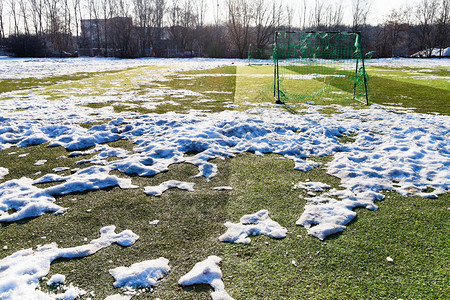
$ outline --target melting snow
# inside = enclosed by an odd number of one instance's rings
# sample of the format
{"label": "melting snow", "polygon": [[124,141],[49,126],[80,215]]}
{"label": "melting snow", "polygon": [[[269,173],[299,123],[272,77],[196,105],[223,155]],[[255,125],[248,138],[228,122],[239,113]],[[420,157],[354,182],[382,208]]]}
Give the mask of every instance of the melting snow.
{"label": "melting snow", "polygon": [[450,67],[450,60],[448,59],[430,58],[432,59],[408,58],[386,58],[382,59],[372,59],[366,60],[367,66],[385,66],[389,67],[396,66],[408,68],[436,68],[434,67],[439,66]]}
{"label": "melting snow", "polygon": [[8,173],[9,175],[9,170],[5,168],[1,167],[0,168],[0,179],[4,179],[2,178],[7,175]]}
{"label": "melting snow", "polygon": [[115,281],[113,285],[116,288],[121,287],[127,289],[128,291],[143,288],[151,288],[156,285],[158,280],[163,278],[170,270],[169,264],[169,260],[162,257],[157,259],[144,261],[142,262],[133,264],[129,267],[119,267],[109,270],[110,274],[114,277]]}
{"label": "melting snow", "polygon": [[[24,177],[20,179],[14,179],[0,184],[0,222],[12,222],[26,218],[39,216],[47,212],[52,212],[61,213],[66,210],[60,206],[55,204],[55,198],[54,198],[44,190],[33,186],[33,180]],[[15,210],[11,214],[8,213],[9,210]]]}
{"label": "melting snow", "polygon": [[105,298],[105,300],[128,300],[132,298],[132,296],[116,294],[114,295],[112,295]]}
{"label": "melting snow", "polygon": [[287,229],[281,226],[276,222],[271,219],[267,210],[261,210],[253,214],[245,215],[240,219],[240,223],[236,223],[226,222],[224,225],[228,228],[227,232],[220,236],[219,241],[226,242],[248,244],[251,242],[249,236],[266,235],[272,238],[280,239],[286,237]]}
{"label": "melting snow", "polygon": [[159,222],[160,221],[156,219],[154,220],[149,222],[149,225],[157,225]]}
{"label": "melting snow", "polygon": [[68,248],[58,248],[57,244],[53,243],[38,247],[36,250],[26,249],[17,252],[0,260],[0,299],[73,299],[86,293],[86,292],[80,289],[70,286],[64,294],[48,294],[39,290],[39,280],[43,277],[48,274],[52,262],[57,259],[64,258],[80,258],[91,255],[104,248],[116,243],[124,247],[133,245],[139,237],[129,230],[122,231],[120,234],[115,233],[115,226],[107,226],[100,230],[101,236],[97,239],[92,240],[89,244]]}
{"label": "melting snow", "polygon": [[[134,188],[138,187],[131,184],[131,179],[127,178],[120,178],[114,175],[109,175],[110,168],[99,166],[92,166],[85,169],[82,169],[71,175],[67,176],[61,176],[54,174],[48,174],[34,181],[28,178],[13,179],[0,184],[0,222],[12,222],[26,218],[39,216],[46,212],[62,213],[66,210],[53,202],[56,202],[54,196],[68,194],[74,192],[80,192],[88,190],[95,190],[107,187],[116,186],[123,188]],[[54,181],[65,181],[63,183],[43,189],[34,186],[35,183],[53,182]],[[15,210],[11,213],[8,213],[9,210]]]}
{"label": "melting snow", "polygon": [[[34,118],[31,122],[27,111],[14,112],[15,118],[5,119],[0,126],[0,147],[6,148],[13,144],[20,144],[36,135],[53,145],[61,145],[70,150],[96,145],[95,149],[73,154],[97,153],[93,158],[79,162],[89,162],[100,165],[97,169],[90,169],[91,175],[85,177],[59,177],[54,174],[44,176],[41,180],[67,180],[67,184],[54,187],[59,190],[58,194],[71,192],[61,190],[70,187],[69,178],[77,181],[76,185],[83,186],[89,181],[105,175],[111,170],[142,176],[151,176],[167,171],[171,164],[184,162],[196,165],[200,171],[198,175],[209,179],[217,175],[217,166],[209,161],[215,158],[228,158],[245,151],[279,154],[294,161],[296,169],[308,170],[320,165],[313,161],[307,161],[306,157],[332,155],[334,159],[325,166],[328,173],[341,179],[341,186],[358,197],[369,191],[395,190],[401,194],[435,197],[448,191],[450,186],[449,163],[449,116],[414,114],[398,114],[379,106],[373,105],[365,110],[355,110],[349,107],[335,107],[340,112],[326,118],[317,112],[319,106],[306,109],[307,115],[292,115],[272,107],[258,107],[246,112],[227,111],[205,115],[194,111],[186,114],[169,113],[164,115],[152,114],[138,116],[125,113],[119,115],[109,112],[97,112],[104,118],[116,117],[107,124],[95,126],[88,130],[76,125],[53,124],[62,119],[85,121],[89,114],[81,109],[61,110],[56,106],[47,106],[43,109],[34,109],[35,114],[52,112],[51,117]],[[341,200],[312,203],[306,207],[300,223],[317,231],[319,235],[340,231],[354,213],[349,212],[363,201],[365,207],[374,207],[373,201],[381,199],[381,196],[364,198],[348,203]],[[136,144],[135,153],[130,154],[108,146],[96,144],[118,139],[130,139]],[[335,223],[335,227],[314,225],[326,221],[333,214],[341,217],[344,208],[346,219]],[[124,187],[131,187],[131,183],[113,176],[104,179]],[[344,144],[340,144],[339,137],[352,133],[356,141]],[[4,99],[0,104],[0,108],[15,104]],[[53,205],[42,211],[56,211],[60,208]],[[116,156],[116,160],[108,161],[104,158]],[[185,156],[190,152],[198,153],[192,156]],[[42,202],[48,206],[53,200]],[[99,188],[105,185],[91,184]],[[100,118],[97,114],[90,119]],[[84,172],[82,168],[77,174]]]}
{"label": "melting snow", "polygon": [[357,214],[352,210],[357,207],[364,207],[371,210],[376,210],[377,206],[373,203],[384,198],[382,194],[370,191],[355,193],[349,190],[339,190],[333,189],[321,195],[310,198],[306,198],[307,202],[305,209],[302,215],[296,223],[305,227],[310,235],[312,235],[322,240],[329,235],[343,231],[346,227],[344,226],[351,221]]}
{"label": "melting snow", "polygon": [[49,286],[54,285],[58,285],[65,284],[66,277],[64,276],[66,275],[59,274],[55,274],[50,278],[51,279],[47,281],[47,285]]}
{"label": "melting snow", "polygon": [[186,190],[192,192],[194,191],[193,187],[196,183],[178,181],[176,180],[170,180],[164,182],[157,186],[146,186],[144,190],[145,193],[149,195],[158,196],[162,195],[165,191],[171,188],[178,188],[184,190]]}
{"label": "melting snow", "polygon": [[51,170],[56,173],[59,172],[65,171],[71,169],[67,167],[58,167]]}
{"label": "melting snow", "polygon": [[39,160],[35,162],[34,165],[37,166],[43,165],[48,161],[46,160]]}
{"label": "melting snow", "polygon": [[[0,78],[26,78],[30,77],[39,78],[50,76],[67,75],[86,72],[87,69],[90,72],[100,72],[116,70],[123,70],[129,68],[145,66],[166,66],[170,65],[173,70],[184,71],[202,68],[212,68],[231,64],[229,59],[214,59],[196,58],[187,60],[185,59],[170,59],[152,58],[130,59],[98,58],[89,58],[83,57],[67,59],[49,58],[14,58],[0,57],[0,61],[2,66],[0,70]],[[247,60],[234,60],[235,65],[248,65]]]}
{"label": "melting snow", "polygon": [[215,187],[211,188],[214,190],[223,191],[232,191],[233,189],[232,187],[228,186],[217,186],[219,187]]}
{"label": "melting snow", "polygon": [[330,186],[327,184],[320,182],[314,182],[308,181],[310,182],[301,182],[297,183],[294,187],[295,189],[300,188],[310,191],[322,192],[325,189],[330,189]]}
{"label": "melting snow", "polygon": [[192,285],[197,284],[207,284],[211,286],[214,290],[211,296],[213,300],[229,300],[233,299],[225,290],[224,284],[222,280],[222,273],[220,269],[219,265],[222,259],[216,256],[210,256],[205,260],[195,264],[192,270],[180,278],[178,282],[179,285],[184,286]]}
{"label": "melting snow", "polygon": [[[397,107],[387,108],[375,105],[359,111],[349,107],[334,106],[336,113],[326,118],[318,111],[323,107],[316,105],[302,110],[299,116],[281,110],[272,104],[260,105],[246,112],[234,111],[211,113],[192,111],[185,114],[168,113],[163,115],[153,114],[140,115],[134,112],[115,113],[110,107],[95,109],[79,106],[93,101],[93,97],[49,100],[36,94],[30,94],[28,98],[0,100],[0,150],[15,146],[24,147],[48,142],[50,146],[62,146],[78,155],[95,154],[92,158],[78,161],[80,165],[89,162],[100,166],[80,170],[69,176],[59,176],[55,174],[44,174],[40,182],[59,181],[63,183],[47,189],[39,189],[28,179],[17,179],[0,184],[0,219],[12,221],[25,217],[39,215],[46,211],[53,212],[62,210],[54,202],[53,196],[108,186],[134,187],[131,181],[107,174],[112,170],[143,176],[151,176],[167,171],[170,165],[176,163],[191,163],[198,167],[199,175],[211,180],[217,173],[217,167],[211,160],[217,158],[229,158],[245,151],[259,154],[274,153],[293,161],[295,169],[306,171],[321,165],[307,158],[314,156],[333,155],[333,160],[324,166],[328,173],[339,178],[346,195],[331,192],[309,199],[304,211],[297,223],[306,227],[312,235],[322,238],[329,234],[343,230],[355,214],[352,209],[359,206],[376,209],[374,202],[383,198],[382,190],[394,190],[402,194],[433,198],[447,192],[450,187],[449,165],[450,161],[450,132],[448,116],[398,112]],[[75,73],[74,69],[59,72],[61,64],[65,66],[87,63],[92,60],[18,60],[5,60],[6,72],[2,69],[0,77],[10,78],[21,76],[9,64],[18,64],[17,71],[40,63],[46,66],[40,74],[45,75],[61,72],[68,74]],[[195,60],[174,61],[173,70],[200,68],[229,64],[229,61]],[[103,59],[91,62],[100,70],[122,68],[124,61]],[[130,140],[136,144],[133,153],[102,144],[121,139]],[[167,60],[149,60],[129,61],[134,65],[167,64]],[[110,123],[84,128],[79,124],[93,122],[110,119]],[[432,67],[443,60],[420,62],[420,68]],[[351,133],[355,140],[342,144],[338,138]],[[392,61],[372,60],[370,64],[381,65]],[[19,210],[9,216],[7,210]],[[406,66],[414,60],[400,62]],[[5,174],[5,169],[0,167],[0,174]],[[96,147],[91,150],[81,151],[88,147]],[[191,157],[186,153],[197,153]],[[106,160],[113,156],[118,159]]]}

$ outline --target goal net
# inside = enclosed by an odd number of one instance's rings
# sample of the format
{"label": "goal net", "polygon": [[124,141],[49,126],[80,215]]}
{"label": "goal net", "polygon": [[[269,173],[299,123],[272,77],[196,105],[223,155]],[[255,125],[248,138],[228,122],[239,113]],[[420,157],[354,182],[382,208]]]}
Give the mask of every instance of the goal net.
{"label": "goal net", "polygon": [[361,36],[359,32],[327,32],[323,31],[317,32],[291,32],[281,31],[275,33],[275,45],[273,54],[274,64],[274,96],[278,103],[298,101],[321,104],[342,101],[358,101],[369,105],[368,86],[368,77],[365,71],[363,50],[361,44]]}

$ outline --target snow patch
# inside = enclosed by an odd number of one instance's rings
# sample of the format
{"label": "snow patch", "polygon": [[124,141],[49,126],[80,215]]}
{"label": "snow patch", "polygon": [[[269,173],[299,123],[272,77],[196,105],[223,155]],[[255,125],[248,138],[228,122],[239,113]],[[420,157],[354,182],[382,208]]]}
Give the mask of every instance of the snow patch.
{"label": "snow patch", "polygon": [[3,179],[5,175],[6,176],[8,173],[9,175],[9,170],[5,168],[1,167],[0,168],[0,179]]}
{"label": "snow patch", "polygon": [[[323,106],[318,105],[301,107],[302,118],[278,109],[274,103],[264,103],[244,112],[230,110],[218,113],[191,111],[184,114],[169,113],[160,115],[129,112],[116,113],[109,107],[94,109],[80,105],[96,102],[139,100],[139,96],[134,94],[120,95],[111,94],[106,97],[70,97],[53,100],[30,90],[26,97],[9,93],[2,94],[6,99],[0,101],[0,115],[9,117],[0,117],[0,150],[15,146],[23,147],[48,142],[52,146],[62,146],[71,151],[85,152],[84,147],[95,147],[94,157],[78,163],[88,162],[125,173],[149,176],[167,171],[170,165],[176,163],[191,163],[198,167],[199,175],[211,180],[217,173],[217,166],[210,161],[219,158],[230,158],[239,153],[250,152],[260,155],[274,153],[293,161],[297,170],[307,171],[318,166],[310,157],[333,155],[333,160],[324,167],[329,174],[340,178],[341,187],[356,195],[362,195],[366,192],[380,193],[384,190],[393,190],[405,196],[413,195],[431,198],[437,197],[450,189],[449,164],[450,133],[448,116],[419,114],[414,112],[398,114],[398,109],[377,105],[373,105],[363,110],[331,105],[337,112],[326,118],[319,112]],[[131,66],[170,65],[170,71],[197,69],[230,64],[230,60],[160,60],[156,59],[126,60],[81,58],[72,60],[42,59],[2,59],[0,78],[44,77],[56,74],[71,74],[88,69],[93,71],[118,69]],[[330,202],[320,198],[309,201],[304,213],[310,216],[310,221],[301,220],[312,230],[320,231],[320,222],[331,221],[325,217],[327,204],[332,212],[341,211],[343,220],[330,222],[322,230],[331,232],[343,229],[348,219],[352,218],[350,211],[359,201],[367,207],[375,208],[374,201],[358,196],[357,200],[344,199],[330,195]],[[450,60],[386,59],[368,61],[368,65],[393,65],[426,69],[441,65],[449,66]],[[101,144],[119,139],[128,140],[136,145],[133,153],[111,149]],[[93,123],[99,120],[110,120],[108,124],[96,125],[88,129],[81,127],[83,123]],[[342,144],[338,138],[351,134],[355,140]],[[160,88],[148,92],[164,95],[172,91]],[[49,175],[48,179],[69,180],[62,176]],[[313,208],[318,210],[319,216],[307,213]],[[119,158],[113,161],[106,158],[113,156]],[[346,200],[352,201],[347,205],[343,205]],[[241,60],[234,64],[247,63]]]}
{"label": "snow patch", "polygon": [[56,173],[68,170],[71,168],[68,167],[58,167],[51,170]]}
{"label": "snow patch", "polygon": [[271,219],[267,210],[261,210],[253,214],[245,215],[240,219],[240,223],[235,223],[227,222],[224,224],[229,230],[219,237],[219,241],[226,242],[248,244],[251,242],[249,236],[266,235],[272,238],[280,239],[286,237],[287,229]]}
{"label": "snow patch", "polygon": [[[101,57],[91,58],[84,57],[72,58],[11,58],[0,58],[2,66],[0,70],[0,78],[41,78],[50,76],[69,75],[79,73],[85,73],[87,70],[92,73],[148,66],[159,66],[161,67],[170,66],[173,71],[185,71],[197,69],[207,69],[222,66],[230,65],[229,59],[192,58],[188,59],[174,58],[167,59],[155,58],[126,59],[106,58]],[[248,65],[247,60],[234,59],[234,65]]]}
{"label": "snow patch", "polygon": [[111,295],[106,297],[105,300],[128,300],[132,298],[132,296],[123,295],[117,294],[113,295]]}
{"label": "snow patch", "polygon": [[325,189],[329,189],[331,188],[328,184],[320,182],[314,182],[308,181],[310,182],[300,182],[295,185],[294,188],[295,189],[299,188],[304,189],[308,191],[322,192]]}
{"label": "snow patch", "polygon": [[[55,203],[55,198],[53,197],[43,189],[38,188],[32,185],[34,180],[23,177],[23,178],[10,180],[0,184],[0,222],[12,222],[31,217],[36,217],[48,212],[62,213],[66,210]],[[8,211],[14,211],[9,214]]]}
{"label": "snow patch", "polygon": [[31,248],[22,250],[0,260],[0,299],[73,299],[86,293],[85,291],[71,286],[64,294],[51,294],[45,293],[39,290],[39,282],[41,278],[48,274],[52,262],[57,259],[64,258],[68,259],[73,258],[80,258],[91,255],[102,249],[107,247],[114,243],[124,246],[130,246],[140,237],[129,230],[122,231],[120,234],[115,233],[115,226],[105,226],[100,231],[101,236],[97,239],[92,240],[89,244],[68,248],[58,248],[57,244],[53,243],[38,247],[35,251]]}
{"label": "snow patch", "polygon": [[82,169],[71,175],[64,177],[65,181],[64,183],[46,189],[47,192],[52,195],[63,195],[75,192],[80,192],[88,190],[95,190],[113,186],[118,186],[123,189],[139,188],[137,186],[132,184],[130,178],[120,178],[114,175],[109,175],[110,168],[101,166],[92,166],[85,169]]}
{"label": "snow patch", "polygon": [[178,189],[186,190],[192,192],[194,191],[193,187],[196,183],[189,182],[185,182],[174,180],[170,180],[162,183],[157,186],[147,186],[144,188],[144,192],[148,195],[159,196],[167,190],[171,188],[180,188]]}
{"label": "snow patch", "polygon": [[[321,195],[310,198],[304,198],[308,201],[300,218],[297,220],[296,224],[304,226],[307,230],[309,234],[323,240],[328,236],[343,231],[346,227],[345,225],[349,223],[357,214],[352,210],[357,207],[364,207],[371,210],[376,210],[377,206],[373,203],[384,198],[382,194],[370,191],[358,193],[354,193],[349,190],[339,190],[333,189]],[[314,182],[313,186],[318,184]]]}
{"label": "snow patch", "polygon": [[51,279],[47,281],[47,285],[49,286],[54,285],[58,285],[65,284],[66,277],[64,276],[66,275],[59,274],[55,274],[50,278]]}
{"label": "snow patch", "polygon": [[157,259],[145,261],[133,264],[129,267],[123,267],[123,266],[108,270],[109,272],[115,279],[114,285],[115,288],[124,288],[128,290],[128,291],[133,290],[145,288],[151,288],[157,284],[157,281],[167,275],[170,270],[169,263],[168,259],[162,257]]}
{"label": "snow patch", "polygon": [[219,187],[215,187],[211,188],[214,190],[223,191],[232,191],[233,189],[232,187],[228,186],[217,186]]}
{"label": "snow patch", "polygon": [[38,160],[33,164],[36,166],[44,165],[47,161],[48,160]]}
{"label": "snow patch", "polygon": [[[109,175],[110,168],[99,166],[92,166],[86,169],[82,169],[71,175],[67,176],[62,176],[55,174],[49,174],[34,181],[28,178],[14,179],[0,184],[0,222],[12,222],[31,217],[36,217],[48,212],[62,213],[66,210],[55,203],[55,196],[68,194],[74,192],[80,192],[90,190],[95,190],[107,187],[116,186],[123,188],[137,188],[137,186],[131,184],[131,179],[125,178],[120,178],[114,175]],[[64,183],[43,189],[34,186],[33,184],[38,183],[51,182],[53,181],[64,181]],[[12,214],[7,212],[13,210]]]}
{"label": "snow patch", "polygon": [[222,280],[222,273],[219,265],[222,259],[216,256],[209,256],[205,261],[199,262],[194,265],[193,269],[179,279],[178,284],[181,286],[185,286],[197,284],[207,284],[211,286],[214,290],[211,296],[213,300],[229,300],[233,299],[225,290],[224,284]]}

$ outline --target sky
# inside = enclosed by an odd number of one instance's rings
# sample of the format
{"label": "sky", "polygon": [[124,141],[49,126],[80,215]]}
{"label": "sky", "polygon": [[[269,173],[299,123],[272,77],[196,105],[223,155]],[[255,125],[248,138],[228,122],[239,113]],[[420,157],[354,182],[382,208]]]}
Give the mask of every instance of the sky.
{"label": "sky", "polygon": [[414,7],[417,2],[418,1],[410,0],[372,0],[372,12],[371,17],[369,21],[370,24],[374,24],[375,25],[380,23],[383,21],[383,17],[387,15],[393,9],[397,9],[402,8],[408,5],[412,6]]}
{"label": "sky", "polygon": [[[374,25],[380,24],[384,21],[384,17],[393,9],[398,9],[404,7],[408,5],[414,6],[419,0],[369,0],[371,3],[371,11],[369,15],[368,23]],[[206,0],[207,6],[209,12],[207,15],[207,22],[213,21],[216,14],[217,1],[219,3],[219,7],[222,12],[226,2],[225,0]],[[343,2],[345,14],[344,19],[344,23],[351,24],[351,18],[352,0],[327,0],[329,1],[325,1],[324,0],[325,4],[330,3],[339,3],[339,1]],[[293,6],[299,8],[302,4],[304,0],[283,0],[287,4],[289,3]],[[308,5],[312,7],[315,2],[315,0],[307,0]],[[225,17],[225,15],[221,15],[222,21]]]}

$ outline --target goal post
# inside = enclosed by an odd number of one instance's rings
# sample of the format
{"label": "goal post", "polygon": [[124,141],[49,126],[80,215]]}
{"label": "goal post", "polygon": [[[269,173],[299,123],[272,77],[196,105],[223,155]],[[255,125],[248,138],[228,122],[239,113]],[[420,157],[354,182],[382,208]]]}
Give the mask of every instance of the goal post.
{"label": "goal post", "polygon": [[274,97],[277,103],[300,101],[311,103],[329,103],[347,101],[358,101],[369,105],[368,78],[365,68],[364,54],[361,42],[361,32],[313,31],[277,31],[275,35],[275,39],[273,55],[274,65]]}

